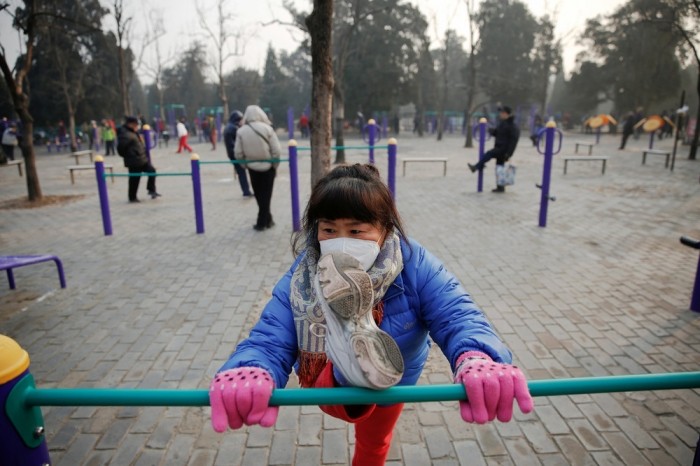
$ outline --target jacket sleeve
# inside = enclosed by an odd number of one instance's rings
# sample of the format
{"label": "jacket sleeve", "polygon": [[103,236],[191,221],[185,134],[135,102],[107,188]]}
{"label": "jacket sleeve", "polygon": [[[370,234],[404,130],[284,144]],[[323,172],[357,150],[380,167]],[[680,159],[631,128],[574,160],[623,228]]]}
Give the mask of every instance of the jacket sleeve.
{"label": "jacket sleeve", "polygon": [[281,148],[279,140],[273,128],[269,140],[271,158],[276,159],[280,158],[281,154]]}
{"label": "jacket sleeve", "polygon": [[512,362],[512,354],[497,335],[484,315],[454,276],[448,272],[440,261],[417,243],[413,243],[412,248],[418,262],[417,269],[416,286],[421,305],[421,314],[429,330],[431,337],[440,347],[454,369],[457,358],[466,351],[478,351],[488,354],[494,361],[508,363]]}
{"label": "jacket sleeve", "polygon": [[[234,147],[234,155],[236,159],[241,160],[245,159],[245,157],[243,151],[243,144],[242,140],[244,135],[244,131],[241,131],[242,128],[238,130],[236,139]],[[244,166],[244,168],[248,168],[246,167]]]}
{"label": "jacket sleeve", "polygon": [[276,285],[273,291],[271,300],[267,303],[258,321],[252,329],[248,338],[239,343],[234,352],[218,372],[239,367],[258,367],[264,369],[272,375],[277,388],[282,388],[286,385],[294,363],[297,358],[298,346],[294,321],[289,298],[291,278],[296,263]]}

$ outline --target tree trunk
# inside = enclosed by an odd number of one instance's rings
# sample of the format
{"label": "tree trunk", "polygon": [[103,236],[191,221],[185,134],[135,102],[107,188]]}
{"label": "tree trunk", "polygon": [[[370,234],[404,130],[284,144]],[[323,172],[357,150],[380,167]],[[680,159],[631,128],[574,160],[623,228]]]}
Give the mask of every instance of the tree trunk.
{"label": "tree trunk", "polygon": [[[344,147],[344,93],[342,89],[342,84],[336,79],[334,83],[333,94],[334,99],[333,103],[335,115],[335,145],[339,147]],[[345,163],[345,149],[337,149],[334,164],[341,164]]]}
{"label": "tree trunk", "polygon": [[36,167],[36,162],[33,143],[33,119],[29,112],[29,97],[23,93],[19,94],[11,87],[10,92],[11,92],[15,111],[19,116],[22,123],[22,137],[19,145],[24,159],[27,185],[28,199],[30,202],[42,200],[43,196]]}
{"label": "tree trunk", "polygon": [[69,121],[68,129],[70,133],[69,137],[70,141],[71,151],[73,152],[77,151],[76,127],[75,124],[75,113],[69,105],[69,116],[68,123]]}
{"label": "tree trunk", "polygon": [[121,39],[120,39],[118,56],[119,74],[120,87],[121,93],[124,116],[130,115],[130,105],[128,91],[126,81],[126,70],[124,56],[124,49],[122,48]]}
{"label": "tree trunk", "polygon": [[332,32],[333,0],[314,0],[313,12],[306,18],[305,22],[311,38],[312,76],[312,110],[311,108],[313,130],[311,132],[311,183],[312,187],[330,170],[331,129],[333,80],[332,50]]}
{"label": "tree trunk", "polygon": [[27,36],[24,58],[24,66],[18,70],[14,78],[11,70],[8,66],[4,49],[0,46],[0,69],[9,93],[12,99],[13,106],[22,123],[22,136],[19,143],[24,160],[27,184],[28,200],[32,202],[41,200],[43,196],[40,185],[36,165],[33,141],[33,119],[29,111],[29,94],[24,92],[24,83],[32,64],[33,56],[36,20],[37,1],[25,1],[27,20],[25,32]]}
{"label": "tree trunk", "polygon": [[467,119],[465,127],[466,127],[466,131],[465,148],[473,148],[472,121],[474,110],[473,106],[474,102],[475,94],[475,73],[474,75],[474,79],[470,78],[470,82],[468,85],[469,87],[467,93],[467,105],[466,117]]}
{"label": "tree trunk", "polygon": [[[697,111],[693,139],[692,141],[688,159],[691,160],[696,160],[696,157],[700,132],[700,105],[698,105],[698,109]],[[700,66],[699,68],[698,75],[698,79],[696,87],[697,93],[700,98]],[[681,131],[684,129],[680,128],[677,130]]]}
{"label": "tree trunk", "polygon": [[229,111],[228,98],[226,94],[224,78],[221,75],[219,78],[219,89],[220,97],[222,101],[223,105],[223,109],[224,115],[223,114],[224,121],[227,121],[229,116]]}

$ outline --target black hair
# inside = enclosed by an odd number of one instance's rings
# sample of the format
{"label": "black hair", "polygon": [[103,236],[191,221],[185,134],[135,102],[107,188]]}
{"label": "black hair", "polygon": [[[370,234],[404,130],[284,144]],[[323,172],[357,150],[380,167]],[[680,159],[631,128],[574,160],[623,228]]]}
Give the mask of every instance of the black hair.
{"label": "black hair", "polygon": [[302,230],[292,237],[292,246],[295,254],[299,254],[309,245],[318,251],[320,247],[318,240],[318,224],[321,219],[332,220],[346,218],[372,224],[388,232],[395,229],[402,239],[407,239],[402,222],[391,193],[387,186],[381,179],[376,166],[367,164],[339,165],[318,181],[313,189],[304,214]]}

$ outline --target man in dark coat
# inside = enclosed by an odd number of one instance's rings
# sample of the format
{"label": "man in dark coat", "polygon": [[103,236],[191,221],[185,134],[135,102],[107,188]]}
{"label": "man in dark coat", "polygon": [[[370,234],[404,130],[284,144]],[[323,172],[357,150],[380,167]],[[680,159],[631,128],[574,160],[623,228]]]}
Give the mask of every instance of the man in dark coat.
{"label": "man in dark coat", "polygon": [[624,122],[623,127],[621,144],[618,150],[624,150],[627,141],[630,135],[634,134],[636,121],[636,116],[633,112],[629,112]]}
{"label": "man in dark coat", "polygon": [[[235,109],[231,114],[228,122],[224,130],[224,141],[228,158],[234,162],[236,159],[234,153],[235,142],[238,128],[242,125],[243,113]],[[244,198],[252,198],[253,194],[251,193],[247,176],[247,171],[244,165],[235,163],[233,165],[239,181],[243,194]]]}
{"label": "man in dark coat", "polygon": [[[117,134],[117,151],[120,156],[124,158],[124,164],[130,173],[156,173],[155,169],[150,162],[147,156],[144,144],[137,131],[139,127],[139,122],[136,117],[131,116],[126,117],[124,125],[119,128]],[[132,176],[129,179],[128,196],[129,202],[134,203],[140,202],[137,197],[137,193],[140,181],[140,177]],[[161,196],[156,190],[155,176],[148,176],[147,187],[148,192],[151,198],[154,199]]]}
{"label": "man in dark coat", "polygon": [[[487,162],[493,158],[496,158],[496,165],[504,165],[512,156],[516,147],[520,134],[519,130],[515,124],[511,108],[507,106],[503,106],[498,109],[500,121],[497,126],[489,131],[495,140],[494,148],[485,153],[483,158],[477,164],[467,164],[472,173],[478,170],[482,170]],[[493,192],[505,192],[505,187],[499,185]]]}

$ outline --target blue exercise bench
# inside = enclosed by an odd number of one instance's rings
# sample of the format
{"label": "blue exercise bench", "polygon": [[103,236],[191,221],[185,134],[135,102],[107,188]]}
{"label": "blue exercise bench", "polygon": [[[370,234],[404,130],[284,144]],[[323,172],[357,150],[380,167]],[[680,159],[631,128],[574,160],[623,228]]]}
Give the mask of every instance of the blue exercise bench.
{"label": "blue exercise bench", "polygon": [[6,270],[10,289],[15,289],[15,284],[13,272],[14,268],[50,261],[54,261],[58,271],[61,288],[66,288],[65,278],[62,263],[58,257],[51,255],[23,255],[19,256],[0,256],[0,270]]}

